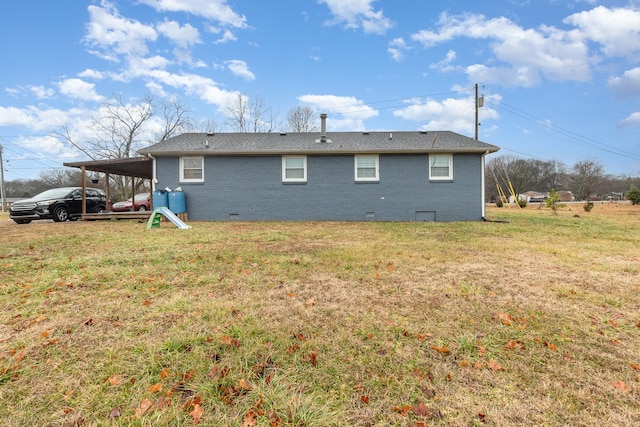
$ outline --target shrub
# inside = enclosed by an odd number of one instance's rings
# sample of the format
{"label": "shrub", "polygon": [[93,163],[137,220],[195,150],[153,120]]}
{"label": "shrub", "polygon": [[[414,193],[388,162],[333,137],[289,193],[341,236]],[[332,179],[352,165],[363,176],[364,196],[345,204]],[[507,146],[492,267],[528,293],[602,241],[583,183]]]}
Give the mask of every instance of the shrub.
{"label": "shrub", "polygon": [[627,193],[627,199],[631,201],[633,205],[640,205],[640,189],[635,187],[631,187],[631,188]]}
{"label": "shrub", "polygon": [[585,204],[583,206],[584,211],[589,212],[591,211],[594,206],[594,203],[592,202],[585,202]]}
{"label": "shrub", "polygon": [[527,201],[525,200],[519,200],[518,203],[521,208],[525,208],[527,205]]}
{"label": "shrub", "polygon": [[503,203],[502,200],[498,200],[496,203],[496,205],[498,208],[502,208],[503,207]]}
{"label": "shrub", "polygon": [[553,213],[553,215],[557,215],[557,210],[560,206],[559,205],[560,196],[556,192],[555,188],[552,188],[552,190],[545,201],[546,206],[552,209]]}

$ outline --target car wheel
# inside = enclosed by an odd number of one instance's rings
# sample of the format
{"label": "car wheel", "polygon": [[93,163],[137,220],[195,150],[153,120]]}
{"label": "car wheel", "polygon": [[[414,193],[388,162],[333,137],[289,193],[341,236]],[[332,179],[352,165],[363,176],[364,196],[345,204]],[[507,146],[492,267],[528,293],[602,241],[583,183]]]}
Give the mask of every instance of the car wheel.
{"label": "car wheel", "polygon": [[63,206],[59,206],[61,207],[56,208],[53,214],[53,220],[56,222],[63,222],[70,218],[69,217],[68,209]]}
{"label": "car wheel", "polygon": [[14,219],[14,221],[18,224],[27,224],[31,222],[31,220],[24,220],[18,219]]}
{"label": "car wheel", "polygon": [[146,206],[142,205],[141,204],[138,208],[138,211],[145,211],[147,210]]}

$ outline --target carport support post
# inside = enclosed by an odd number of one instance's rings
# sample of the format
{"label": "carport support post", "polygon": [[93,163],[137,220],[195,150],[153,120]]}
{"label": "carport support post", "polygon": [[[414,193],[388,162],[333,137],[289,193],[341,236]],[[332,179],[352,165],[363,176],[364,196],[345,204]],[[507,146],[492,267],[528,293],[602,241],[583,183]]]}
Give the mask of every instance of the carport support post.
{"label": "carport support post", "polygon": [[84,218],[86,214],[86,167],[82,165],[81,169],[82,175],[82,217]]}
{"label": "carport support post", "polygon": [[110,177],[109,173],[105,173],[105,184],[106,204],[106,211],[111,211],[110,198],[109,183]]}
{"label": "carport support post", "polygon": [[131,211],[132,212],[136,211],[135,204],[135,178],[133,175],[131,178],[131,185],[132,193],[131,200],[132,200]]}

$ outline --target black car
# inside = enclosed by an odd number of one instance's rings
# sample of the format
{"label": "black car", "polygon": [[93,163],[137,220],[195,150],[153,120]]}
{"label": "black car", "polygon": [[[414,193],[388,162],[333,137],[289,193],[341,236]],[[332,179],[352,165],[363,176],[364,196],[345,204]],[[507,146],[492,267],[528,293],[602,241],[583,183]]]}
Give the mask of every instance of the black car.
{"label": "black car", "polygon": [[[17,201],[12,204],[10,208],[10,218],[19,224],[27,224],[33,220],[44,219],[52,219],[57,222],[62,222],[67,220],[74,221],[80,218],[82,213],[82,187],[65,187],[47,190],[37,195],[30,199]],[[99,189],[91,188],[86,188],[86,213],[96,213],[107,209],[107,201],[105,192]]]}

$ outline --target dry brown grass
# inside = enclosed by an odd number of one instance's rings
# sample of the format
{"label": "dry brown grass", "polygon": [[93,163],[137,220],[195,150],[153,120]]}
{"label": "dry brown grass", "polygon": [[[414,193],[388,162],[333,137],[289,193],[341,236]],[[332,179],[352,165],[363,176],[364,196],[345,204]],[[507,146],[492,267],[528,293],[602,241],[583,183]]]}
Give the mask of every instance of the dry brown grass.
{"label": "dry brown grass", "polygon": [[545,208],[489,208],[487,217],[509,223],[192,223],[192,230],[178,230],[168,225],[149,231],[136,222],[38,223],[19,226],[0,219],[0,307],[0,413],[5,414],[4,425],[190,425],[203,409],[199,425],[261,426],[582,425],[640,425],[640,267],[638,263],[640,207],[623,204],[598,204],[587,214],[579,204],[562,208],[556,218]]}

